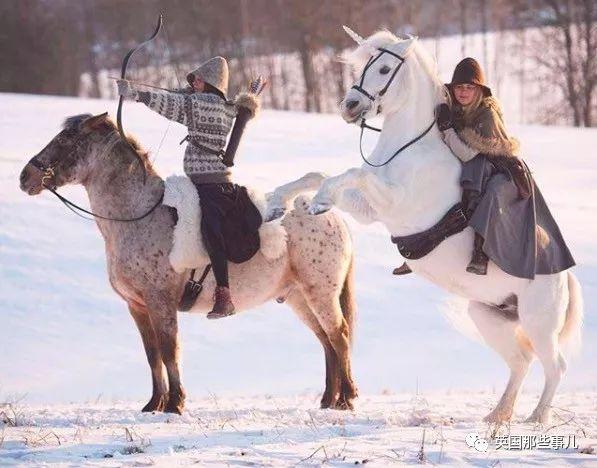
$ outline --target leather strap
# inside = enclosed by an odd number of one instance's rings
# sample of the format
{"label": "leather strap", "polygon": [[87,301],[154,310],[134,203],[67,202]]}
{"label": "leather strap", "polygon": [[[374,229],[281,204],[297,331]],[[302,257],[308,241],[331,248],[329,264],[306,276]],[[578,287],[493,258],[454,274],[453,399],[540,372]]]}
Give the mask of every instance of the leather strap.
{"label": "leather strap", "polygon": [[427,255],[433,250],[442,242],[449,237],[460,232],[466,228],[468,224],[468,219],[463,210],[461,203],[456,203],[438,223],[426,231],[406,236],[392,236],[392,241],[397,247],[401,255],[408,260],[417,260]]}
{"label": "leather strap", "polygon": [[[203,272],[200,278],[196,283],[198,283],[202,285],[210,271],[212,267],[211,263],[205,267]],[[190,281],[194,281],[194,277],[197,269],[193,269],[190,274],[189,282]]]}

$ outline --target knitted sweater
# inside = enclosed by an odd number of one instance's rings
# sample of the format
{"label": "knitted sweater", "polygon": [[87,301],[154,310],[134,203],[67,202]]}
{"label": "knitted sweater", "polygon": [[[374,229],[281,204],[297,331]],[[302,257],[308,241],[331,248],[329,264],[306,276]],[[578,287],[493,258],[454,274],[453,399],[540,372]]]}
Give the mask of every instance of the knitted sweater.
{"label": "knitted sweater", "polygon": [[222,156],[227,136],[231,129],[237,112],[235,105],[224,100],[217,95],[205,93],[196,93],[188,94],[180,92],[150,91],[138,91],[136,100],[143,103],[151,109],[169,119],[185,125],[188,129],[188,142],[184,157],[184,172],[195,181],[202,183],[223,183],[231,181],[231,173],[229,168],[223,163]]}

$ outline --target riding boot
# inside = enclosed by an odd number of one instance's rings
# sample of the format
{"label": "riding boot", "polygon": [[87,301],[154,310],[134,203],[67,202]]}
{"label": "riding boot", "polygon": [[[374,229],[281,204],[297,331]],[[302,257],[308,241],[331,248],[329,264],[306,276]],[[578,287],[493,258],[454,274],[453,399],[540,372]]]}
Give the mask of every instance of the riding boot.
{"label": "riding boot", "polygon": [[207,319],[213,319],[222,318],[234,314],[235,308],[232,302],[229,286],[228,267],[228,261],[226,254],[222,248],[214,248],[211,244],[206,243],[212,266],[214,276],[216,280],[216,287],[214,295],[215,302],[212,311],[208,312]]}
{"label": "riding boot", "polygon": [[412,271],[409,267],[405,261],[402,266],[398,267],[393,270],[393,274],[396,275],[405,275],[411,273]]}
{"label": "riding boot", "polygon": [[474,247],[472,259],[466,268],[467,272],[479,275],[487,275],[488,258],[483,249],[484,240],[482,236],[475,232]]}
{"label": "riding boot", "polygon": [[217,286],[215,290],[215,303],[213,309],[208,313],[207,318],[210,319],[216,319],[225,317],[235,314],[235,309],[231,299],[229,287],[221,286]]}
{"label": "riding boot", "polygon": [[477,190],[469,189],[464,188],[462,194],[462,207],[465,214],[466,218],[470,220],[476,208],[480,201],[481,195]]}

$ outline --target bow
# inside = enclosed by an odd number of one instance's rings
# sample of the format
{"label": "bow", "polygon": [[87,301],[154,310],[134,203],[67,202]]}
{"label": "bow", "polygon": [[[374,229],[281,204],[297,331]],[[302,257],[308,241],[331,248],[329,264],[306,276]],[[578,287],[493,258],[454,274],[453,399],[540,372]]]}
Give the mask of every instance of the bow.
{"label": "bow", "polygon": [[[149,38],[133,48],[126,54],[123,60],[121,70],[121,79],[126,79],[126,72],[129,61],[134,54],[137,51],[155,39],[162,27],[163,21],[163,17],[160,13],[155,30]],[[122,140],[126,142],[134,150],[126,138],[122,124],[122,109],[124,100],[124,96],[120,95],[117,111],[117,127]],[[146,181],[146,173],[145,164],[135,150],[134,152],[143,170],[143,180]]]}

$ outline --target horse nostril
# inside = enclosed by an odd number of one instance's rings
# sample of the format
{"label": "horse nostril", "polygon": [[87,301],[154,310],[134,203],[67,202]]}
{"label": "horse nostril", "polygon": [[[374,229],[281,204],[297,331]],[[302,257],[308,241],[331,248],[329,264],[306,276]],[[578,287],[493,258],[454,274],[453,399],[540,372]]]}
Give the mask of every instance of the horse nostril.
{"label": "horse nostril", "polygon": [[26,182],[29,176],[29,175],[28,171],[24,170],[23,170],[20,175],[20,183],[23,184]]}
{"label": "horse nostril", "polygon": [[359,103],[357,100],[350,100],[346,102],[346,107],[350,110],[354,109]]}

